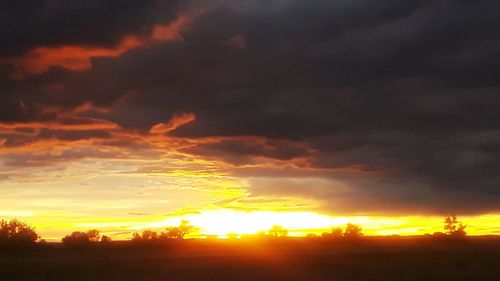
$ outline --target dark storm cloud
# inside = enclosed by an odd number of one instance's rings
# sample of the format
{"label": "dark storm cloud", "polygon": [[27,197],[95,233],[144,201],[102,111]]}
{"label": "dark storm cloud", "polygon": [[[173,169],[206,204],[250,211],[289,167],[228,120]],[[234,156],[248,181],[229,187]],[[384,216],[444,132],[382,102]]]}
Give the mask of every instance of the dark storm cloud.
{"label": "dark storm cloud", "polygon": [[304,144],[285,140],[267,140],[264,142],[249,139],[251,140],[222,140],[218,142],[202,144],[189,148],[181,150],[181,151],[201,156],[219,159],[235,165],[254,164],[258,162],[256,158],[261,157],[278,160],[286,161],[301,157],[306,157],[312,154]]}
{"label": "dark storm cloud", "polygon": [[[144,1],[107,1],[95,0],[73,1],[47,0],[39,1],[22,0],[18,1],[0,1],[0,59],[0,120],[9,121],[51,118],[40,114],[39,104],[74,105],[86,100],[86,94],[82,93],[82,97],[75,96],[74,93],[53,93],[47,86],[56,85],[63,81],[54,81],[54,75],[61,76],[65,71],[56,66],[50,69],[49,74],[44,73],[37,77],[32,76],[22,81],[10,81],[16,70],[6,59],[19,57],[38,47],[84,46],[89,47],[112,47],[118,45],[124,36],[133,34],[138,36],[149,33],[155,24],[162,24],[170,22],[177,17],[183,6],[182,1],[171,0],[167,1],[160,0]],[[52,82],[46,79],[52,76]],[[67,83],[70,77],[64,77]]]}
{"label": "dark storm cloud", "polygon": [[[470,104],[470,97],[455,94],[454,89],[481,84],[477,87],[494,86],[499,82],[492,78],[500,64],[490,57],[497,57],[498,21],[481,26],[485,31],[469,26],[463,18],[470,18],[469,12],[484,21],[493,9],[493,4],[468,4],[464,2],[449,2],[447,6],[439,2],[417,2],[394,9],[391,5],[378,5],[374,2],[348,5],[350,17],[334,17],[340,13],[338,4],[308,5],[300,1],[292,1],[276,11],[267,13],[253,10],[248,12],[225,8],[217,9],[198,18],[184,34],[184,43],[168,43],[130,52],[117,61],[110,59],[96,61],[93,72],[83,78],[80,83],[96,85],[88,90],[96,103],[110,103],[127,91],[134,90],[129,102],[169,113],[180,111],[194,112],[199,116],[198,121],[179,130],[177,134],[194,135],[255,134],[260,135],[298,137],[346,129],[386,128],[425,127],[430,129],[453,126],[484,126],[484,120],[499,116],[493,109],[499,101],[490,102],[496,91],[484,89],[481,94],[486,98],[477,98]],[[454,107],[450,114],[417,109],[415,103],[426,102],[432,104],[435,96]],[[234,36],[241,36],[246,42],[246,49],[232,48],[223,43]],[[457,12],[454,16],[439,17],[439,12]],[[461,36],[447,34],[458,29]],[[487,33],[489,41],[477,35]],[[143,127],[157,120],[144,121]],[[479,114],[469,120],[470,113]],[[371,15],[371,5],[376,16]],[[384,7],[392,11],[382,12]]]}
{"label": "dark storm cloud", "polygon": [[[68,100],[73,98],[64,92],[64,84],[71,80],[74,74],[69,71],[59,67],[52,67],[46,72],[36,75],[31,75],[21,80],[9,78],[14,71],[13,67],[0,64],[0,72],[3,76],[0,76],[0,121],[11,121],[49,120],[56,117],[53,113],[43,112],[43,106],[50,105],[63,106],[69,103]],[[75,98],[80,101],[83,99]]]}
{"label": "dark storm cloud", "polygon": [[[0,118],[4,120],[22,119],[22,114],[33,116],[38,104],[74,107],[85,102],[112,107],[112,112],[92,112],[92,116],[110,120],[124,127],[145,131],[180,112],[194,113],[197,119],[171,133],[177,137],[256,136],[297,141],[316,151],[314,155],[306,154],[312,169],[333,169],[355,166],[380,173],[376,177],[370,174],[361,180],[339,177],[354,190],[365,195],[354,208],[383,209],[389,206],[435,211],[442,209],[469,212],[497,211],[500,200],[500,153],[498,137],[500,125],[500,78],[500,4],[496,1],[373,1],[365,0],[343,1],[200,1],[204,12],[182,30],[183,41],[161,43],[131,50],[119,57],[94,59],[91,70],[77,74],[61,70],[45,79],[30,77],[22,87],[5,78],[0,79],[0,86],[8,90],[5,100],[25,111],[7,108]],[[278,159],[293,159],[304,151],[287,151],[282,155],[269,154],[269,150],[255,144],[222,142],[193,148],[189,152],[209,157],[216,155],[232,164],[252,163],[257,156]],[[52,88],[46,85],[63,84],[60,94],[51,95]],[[111,44],[115,37],[104,34],[95,37],[103,36],[102,44]],[[356,196],[346,196],[344,204],[352,206]],[[139,25],[125,25],[118,30],[137,30]],[[116,23],[128,15],[116,10]],[[303,194],[318,190],[304,185]],[[152,7],[148,1],[139,13]],[[73,40],[85,40],[84,32]],[[328,193],[322,190],[319,197]]]}
{"label": "dark storm cloud", "polygon": [[111,46],[118,43],[125,34],[147,32],[151,25],[171,21],[178,11],[177,6],[182,1],[170,0],[166,1],[160,0],[153,0],[139,1],[135,0],[115,1],[89,0],[78,1],[48,0],[35,1],[29,0],[18,0],[16,1],[0,1],[0,39],[2,43],[0,47],[0,55],[19,55],[34,47],[41,46],[83,45]]}

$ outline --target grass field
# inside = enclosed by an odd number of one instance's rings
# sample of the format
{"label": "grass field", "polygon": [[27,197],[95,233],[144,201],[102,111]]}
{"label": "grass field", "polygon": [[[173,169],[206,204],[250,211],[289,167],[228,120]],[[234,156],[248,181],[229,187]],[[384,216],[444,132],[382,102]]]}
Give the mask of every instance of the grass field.
{"label": "grass field", "polygon": [[100,246],[75,249],[67,249],[58,244],[48,245],[42,248],[0,252],[0,281],[27,280],[180,280],[213,281],[236,280],[339,280],[360,281],[364,280],[397,281],[411,280],[420,281],[465,280],[496,281],[500,280],[500,240],[495,238],[470,238],[466,241],[456,242],[411,238],[366,238],[360,241],[348,242],[329,241],[320,239],[296,239],[252,241],[213,241],[191,240],[181,241],[160,245],[134,245],[130,243],[118,242],[104,247]]}

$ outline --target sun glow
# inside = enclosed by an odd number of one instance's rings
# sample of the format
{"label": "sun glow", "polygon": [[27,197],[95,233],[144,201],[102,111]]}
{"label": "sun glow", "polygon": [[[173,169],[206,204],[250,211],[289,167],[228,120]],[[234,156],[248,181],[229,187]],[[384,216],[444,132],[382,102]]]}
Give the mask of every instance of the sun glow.
{"label": "sun glow", "polygon": [[[288,230],[289,236],[305,236],[309,234],[320,235],[324,232],[329,232],[335,227],[345,228],[346,223],[353,223],[361,226],[365,235],[383,235],[420,235],[443,231],[444,218],[440,216],[398,216],[394,217],[380,216],[332,216],[311,212],[252,211],[248,212],[226,209],[195,211],[182,215],[163,216],[159,215],[149,216],[139,214],[128,217],[114,217],[86,218],[68,217],[60,213],[55,214],[45,213],[35,213],[27,211],[8,211],[0,212],[0,219],[6,219],[19,218],[32,224],[46,241],[60,241],[61,237],[73,231],[85,231],[91,229],[97,229],[116,240],[129,240],[133,232],[141,232],[147,229],[161,232],[170,226],[177,226],[183,220],[187,220],[195,227],[195,231],[185,237],[190,238],[216,237],[225,238],[228,234],[249,235],[267,231],[275,225],[279,225]],[[460,216],[459,219],[468,225],[466,229],[468,235],[487,235],[500,233],[500,214],[477,216]]]}
{"label": "sun glow", "polygon": [[194,225],[199,228],[201,234],[221,236],[231,233],[244,234],[252,234],[270,229],[274,225],[280,225],[290,230],[290,231],[307,229],[311,230],[328,228],[333,224],[339,224],[345,221],[341,219],[332,218],[310,212],[279,212],[263,211],[245,212],[230,210],[214,210],[212,211],[206,211],[196,214],[173,218],[157,223],[150,224],[142,227],[161,227],[169,225],[175,225],[182,220],[188,220]]}
{"label": "sun glow", "polygon": [[[254,234],[268,230],[275,225],[279,225],[288,230],[290,236],[304,236],[311,233],[318,235],[329,231],[334,227],[344,227],[348,222],[360,225],[366,235],[422,235],[427,233],[431,234],[443,230],[443,218],[435,216],[431,217],[416,216],[398,217],[370,216],[329,216],[311,212],[286,212],[258,211],[246,212],[231,210],[209,210],[198,213],[169,218],[159,222],[140,225],[133,228],[137,230],[150,228],[161,229],[168,226],[177,225],[183,220],[187,220],[199,230],[190,237],[197,237],[205,235],[223,237],[228,234]],[[463,217],[464,222],[471,224],[468,230],[469,235],[479,235],[491,233],[494,221],[500,222],[500,215],[489,215],[474,217]],[[497,222],[495,231],[500,230],[500,226]],[[484,226],[488,226],[488,230],[485,232]]]}

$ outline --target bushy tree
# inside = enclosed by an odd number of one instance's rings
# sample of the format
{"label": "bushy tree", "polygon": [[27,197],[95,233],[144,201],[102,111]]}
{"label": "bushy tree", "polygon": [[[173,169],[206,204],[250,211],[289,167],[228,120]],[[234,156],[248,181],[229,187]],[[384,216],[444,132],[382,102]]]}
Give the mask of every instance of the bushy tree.
{"label": "bushy tree", "polygon": [[36,242],[40,237],[36,232],[35,229],[27,224],[16,219],[13,219],[9,221],[4,220],[0,220],[0,244],[31,244]]}
{"label": "bushy tree", "polygon": [[164,231],[161,235],[162,238],[169,239],[183,239],[183,235],[184,236],[181,230],[177,227],[168,227],[165,233]]}
{"label": "bushy tree", "polygon": [[162,237],[164,237],[168,239],[183,239],[186,235],[190,233],[194,230],[194,226],[190,225],[188,220],[182,220],[179,226],[175,227],[168,227],[166,232],[162,233]]}
{"label": "bushy tree", "polygon": [[93,229],[86,232],[87,236],[88,235],[90,243],[91,242],[99,242],[101,237],[100,233],[97,229]]}
{"label": "bushy tree", "polygon": [[135,231],[132,235],[132,237],[131,241],[132,241],[136,242],[141,240],[142,238],[140,234],[136,232]]}
{"label": "bushy tree", "polygon": [[341,227],[336,227],[332,229],[331,236],[333,238],[338,238],[342,237],[343,233],[343,231]]}
{"label": "bushy tree", "polygon": [[332,238],[337,239],[342,238],[343,234],[343,231],[341,227],[334,227],[336,228],[332,228],[331,232],[326,232],[322,233],[322,237],[325,238]]}
{"label": "bushy tree", "polygon": [[133,233],[132,241],[138,242],[141,241],[151,241],[156,240],[158,239],[158,235],[157,232],[146,229],[140,234],[141,233]]}
{"label": "bushy tree", "polygon": [[344,237],[352,239],[355,238],[359,238],[363,235],[361,227],[355,224],[349,223],[346,226],[344,233]]}
{"label": "bushy tree", "polygon": [[90,243],[95,243],[100,241],[101,236],[99,231],[95,229],[84,232],[76,231],[62,238],[62,243],[67,246],[84,246],[92,244]]}
{"label": "bushy tree", "polygon": [[151,241],[149,242],[155,241],[171,239],[182,239],[188,234],[194,230],[194,226],[190,225],[188,220],[182,220],[179,226],[173,227],[168,227],[165,232],[163,232],[158,235],[158,233],[154,231],[148,230],[144,230],[141,234],[137,233],[133,233],[132,241],[137,242],[144,242]]}
{"label": "bushy tree", "polygon": [[142,233],[142,237],[141,235],[142,240],[154,240],[158,239],[158,235],[157,232],[149,230],[144,230]]}
{"label": "bushy tree", "polygon": [[272,237],[276,237],[276,238],[280,237],[284,237],[288,236],[288,230],[279,225],[274,225],[268,232],[268,234]]}
{"label": "bushy tree", "polygon": [[106,244],[107,244],[111,243],[112,239],[109,236],[103,235],[102,234],[100,242]]}
{"label": "bushy tree", "polygon": [[180,234],[181,234],[180,238],[183,239],[185,235],[189,234],[190,233],[195,229],[194,226],[190,225],[188,220],[182,220],[179,226]]}
{"label": "bushy tree", "polygon": [[468,226],[463,224],[457,219],[456,215],[452,215],[445,218],[445,222],[444,229],[448,235],[455,237],[465,237],[466,235],[465,228]]}
{"label": "bushy tree", "polygon": [[65,245],[85,245],[90,243],[90,241],[88,235],[84,232],[76,231],[62,238],[62,243]]}

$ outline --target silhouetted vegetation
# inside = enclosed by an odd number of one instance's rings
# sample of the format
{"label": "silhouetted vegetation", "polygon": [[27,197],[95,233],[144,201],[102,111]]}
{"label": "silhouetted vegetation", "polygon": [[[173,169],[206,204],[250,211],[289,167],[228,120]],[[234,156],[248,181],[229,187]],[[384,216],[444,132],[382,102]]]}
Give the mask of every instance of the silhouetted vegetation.
{"label": "silhouetted vegetation", "polygon": [[101,243],[110,243],[112,240],[109,236],[103,235],[101,237]]}
{"label": "silhouetted vegetation", "polygon": [[0,247],[17,247],[28,246],[34,244],[40,237],[36,232],[34,228],[25,223],[15,219],[8,221],[4,220],[0,220]]}
{"label": "silhouetted vegetation", "polygon": [[132,241],[138,242],[139,241],[146,241],[157,240],[159,237],[157,233],[157,232],[149,230],[144,230],[141,234],[137,233],[133,233],[132,237]]}
{"label": "silhouetted vegetation", "polygon": [[344,233],[344,237],[351,239],[353,239],[360,238],[362,235],[363,237],[362,229],[361,227],[355,224],[349,223],[346,226]]}
{"label": "silhouetted vegetation", "polygon": [[159,235],[157,232],[150,230],[144,230],[141,234],[137,233],[133,233],[132,237],[132,241],[136,243],[152,243],[160,241],[177,239],[178,240],[182,240],[185,236],[193,231],[196,228],[188,223],[190,222],[186,220],[182,220],[179,226],[175,227],[168,227],[165,232],[161,232]]}
{"label": "silhouetted vegetation", "polygon": [[324,238],[339,239],[343,237],[343,229],[340,227],[336,227],[332,229],[331,232],[325,232],[320,235]]}
{"label": "silhouetted vegetation", "polygon": [[[444,232],[417,237],[388,236],[384,237],[364,236],[360,226],[350,223],[343,228],[337,227],[319,237],[313,234],[304,238],[290,237],[286,239],[276,239],[288,236],[288,231],[277,224],[267,231],[261,231],[256,234],[240,235],[232,232],[226,236],[233,239],[222,240],[212,236],[207,239],[190,239],[177,243],[195,228],[186,221],[181,222],[179,226],[171,227],[160,233],[150,230],[134,233],[132,241],[121,241],[111,242],[111,238],[94,229],[84,232],[76,231],[64,237],[62,241],[67,250],[54,243],[45,243],[41,246],[20,251],[16,248],[0,251],[0,280],[164,280],[168,278],[180,280],[265,280],[271,276],[276,280],[331,280],[331,276],[336,276],[335,280],[432,280],[467,280],[496,281],[499,273],[495,266],[499,262],[500,242],[499,237],[471,237],[466,240],[453,238],[465,236],[465,226],[453,215],[444,220]],[[7,244],[20,242],[33,244],[40,238],[33,228],[18,220],[0,221],[0,240]],[[29,264],[29,267],[17,266],[20,262]]]}
{"label": "silhouetted vegetation", "polygon": [[288,230],[279,225],[274,225],[268,232],[269,236],[276,238],[284,237],[288,236]]}
{"label": "silhouetted vegetation", "polygon": [[[40,236],[35,232],[34,228],[23,222],[15,219],[8,221],[0,220],[0,247],[4,247],[7,245],[14,247],[21,245],[32,245],[40,239]],[[165,232],[158,233],[154,231],[146,229],[140,233],[133,233],[131,241],[137,243],[151,243],[170,240],[182,240],[187,234],[191,233],[195,230],[195,226],[189,224],[189,221],[184,220],[177,226],[167,227]],[[85,232],[75,231],[61,239],[62,243],[66,246],[72,247],[94,245],[99,242],[103,244],[111,244],[111,238],[105,235],[101,235],[99,230],[93,229]],[[455,215],[445,217],[444,224],[444,232],[436,232],[431,235],[426,233],[425,237],[442,240],[448,240],[451,238],[464,238],[467,234],[465,230],[467,226],[457,219]],[[364,236],[362,229],[359,225],[348,223],[344,229],[340,227],[335,227],[329,232],[325,232],[319,237],[314,234],[307,234],[307,238],[323,238],[331,240],[357,240]],[[260,231],[255,234],[246,234],[230,233],[225,236],[231,240],[235,240],[240,238],[244,240],[288,237],[288,230],[279,225],[275,225],[267,231]],[[45,240],[40,240],[45,245]]]}
{"label": "silhouetted vegetation", "polygon": [[188,234],[194,230],[194,226],[190,225],[188,220],[182,220],[179,226],[177,227],[168,227],[166,233],[164,233],[164,236],[169,239],[184,239],[184,236]]}
{"label": "silhouetted vegetation", "polygon": [[343,231],[341,227],[336,227],[332,229],[331,236],[334,238],[341,238],[343,234]]}
{"label": "silhouetted vegetation", "polygon": [[65,246],[70,247],[83,247],[98,243],[98,242],[105,243],[111,243],[111,238],[105,235],[101,236],[99,230],[94,229],[84,232],[76,231],[62,238],[62,242]]}
{"label": "silhouetted vegetation", "polygon": [[466,236],[465,227],[466,229],[467,225],[465,225],[457,219],[456,215],[452,215],[445,218],[445,222],[444,229],[449,236],[457,238],[462,238]]}
{"label": "silhouetted vegetation", "polygon": [[323,238],[333,239],[337,240],[342,239],[355,240],[360,238],[363,236],[362,229],[359,225],[348,223],[346,226],[344,232],[341,227],[337,227],[333,228],[331,232],[324,232],[322,235]]}

